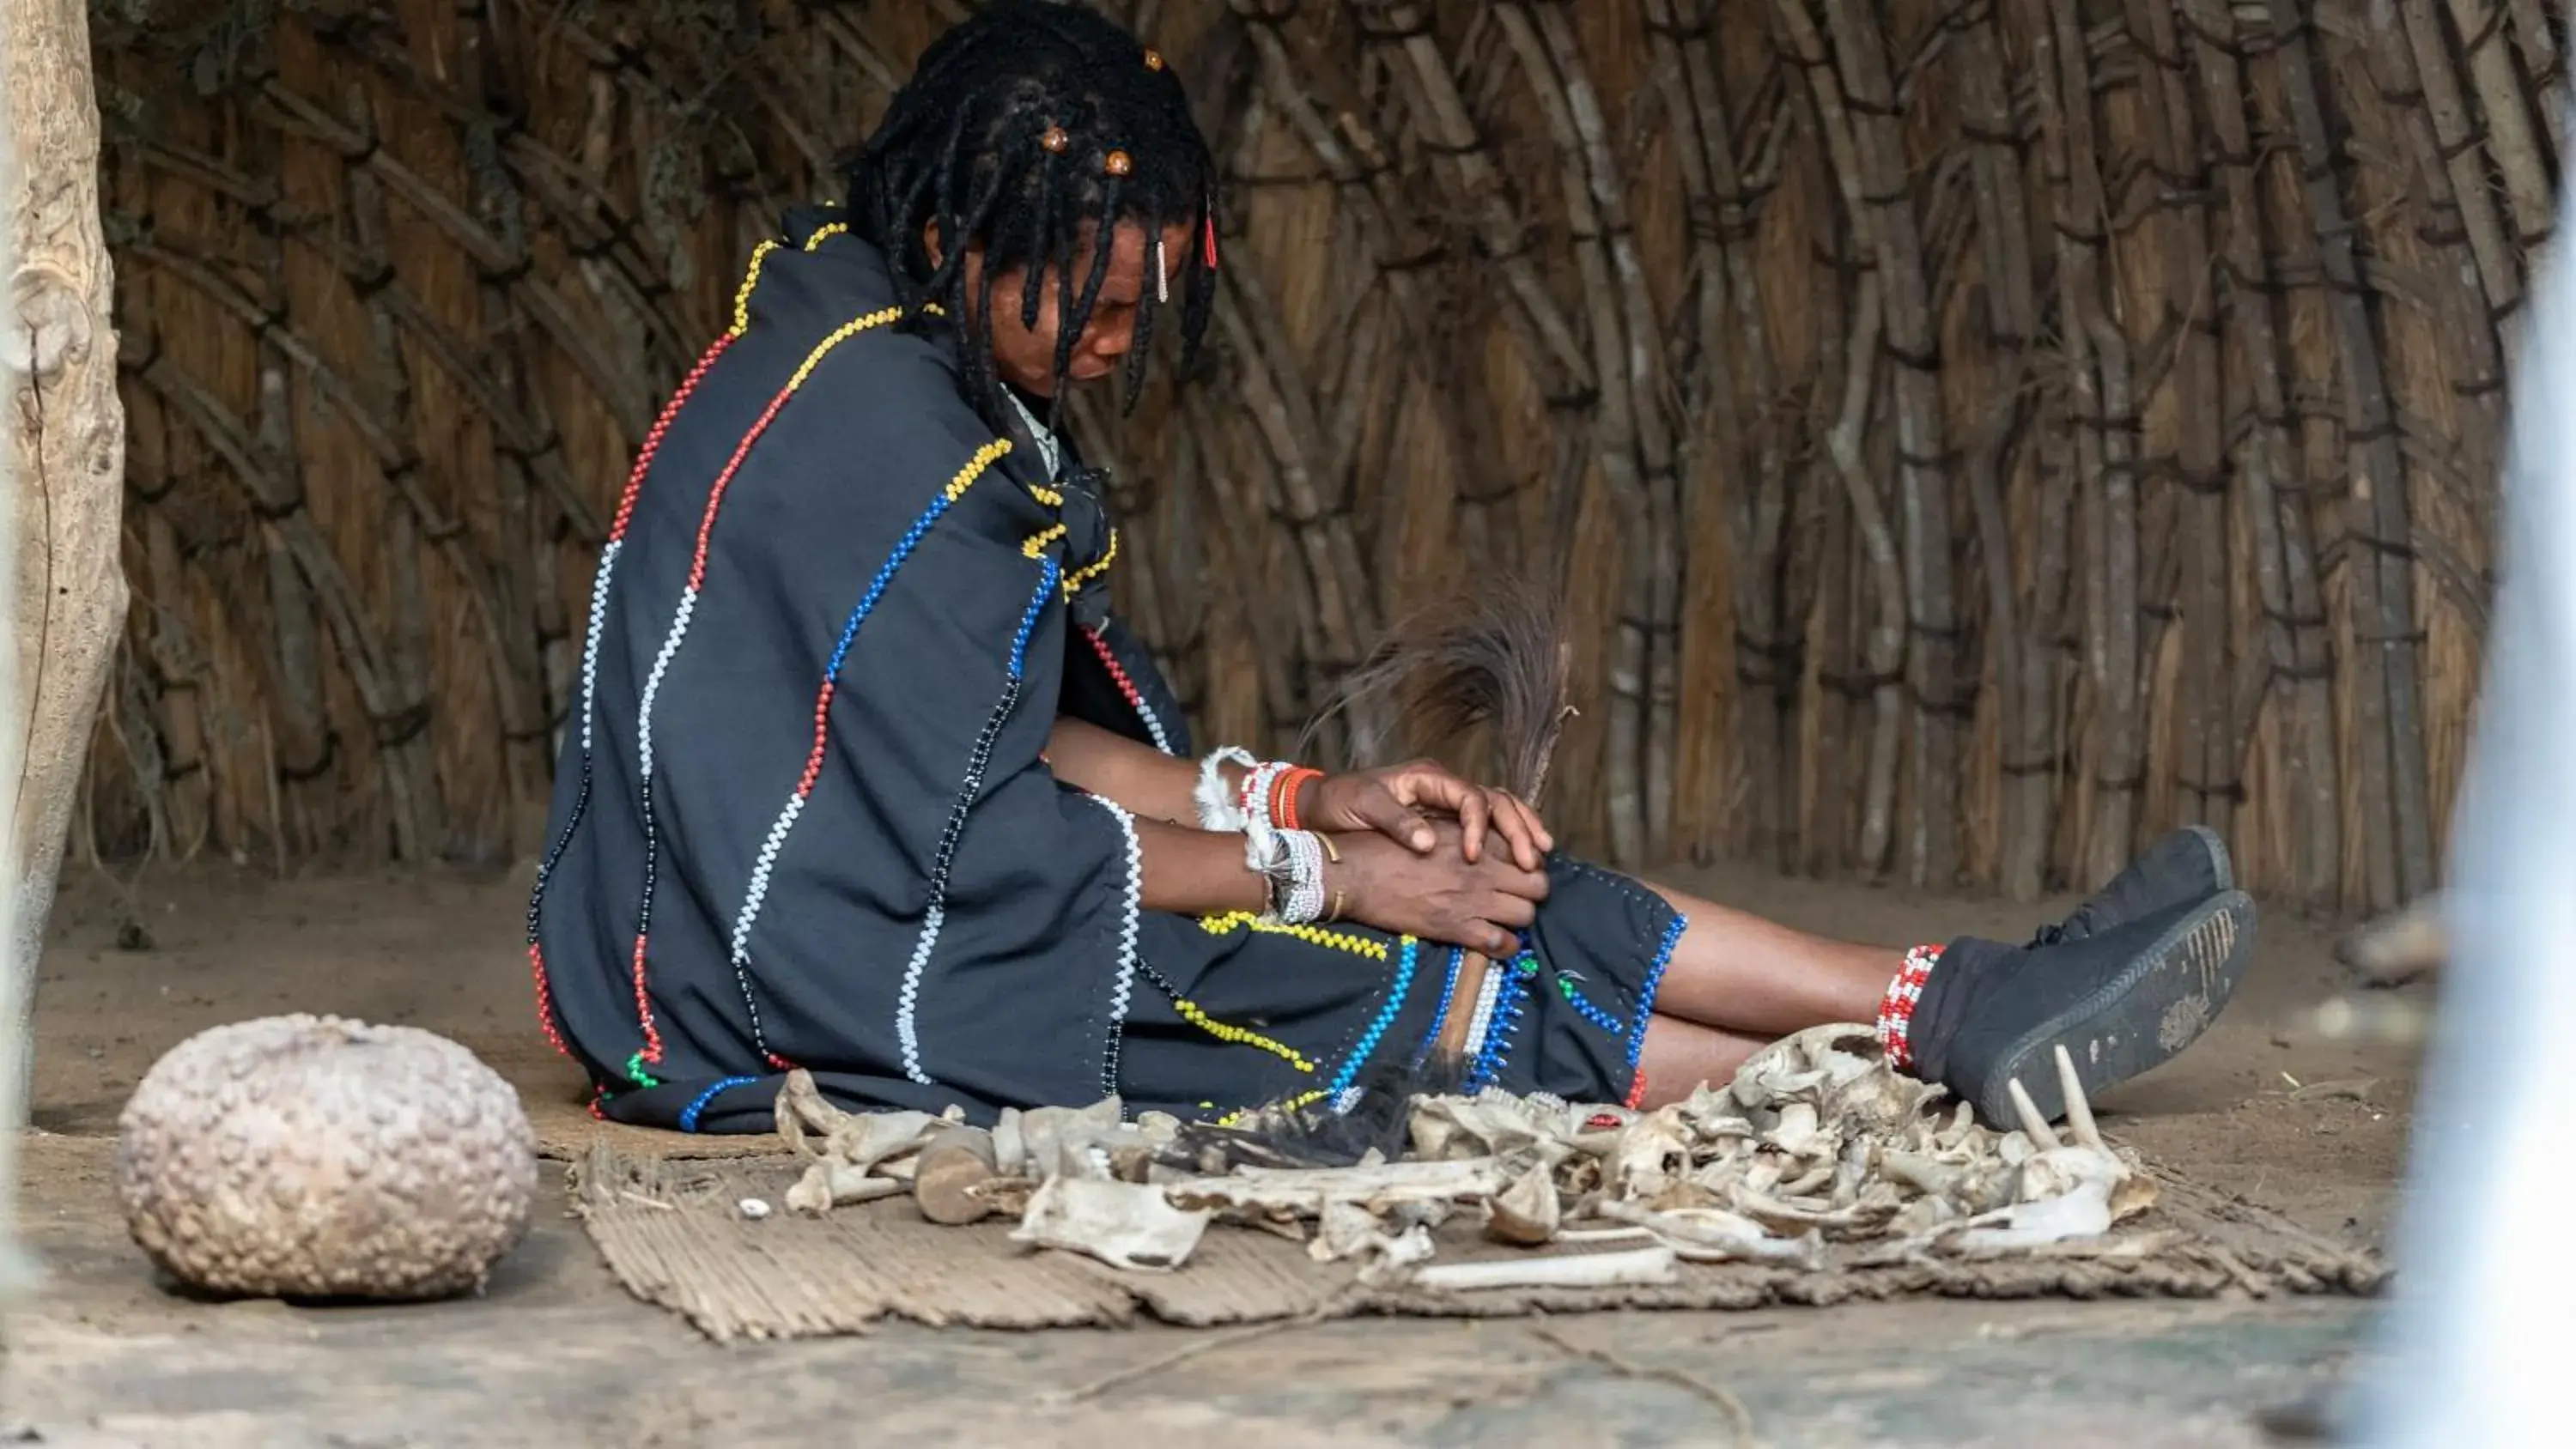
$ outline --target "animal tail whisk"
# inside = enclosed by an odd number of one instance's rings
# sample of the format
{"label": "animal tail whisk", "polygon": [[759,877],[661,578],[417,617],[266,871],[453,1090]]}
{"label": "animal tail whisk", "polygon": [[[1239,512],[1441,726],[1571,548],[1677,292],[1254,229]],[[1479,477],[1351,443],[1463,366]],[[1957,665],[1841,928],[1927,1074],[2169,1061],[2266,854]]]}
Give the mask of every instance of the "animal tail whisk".
{"label": "animal tail whisk", "polygon": [[1519,581],[1483,581],[1400,620],[1331,694],[1301,737],[1300,750],[1311,749],[1326,723],[1337,717],[1346,722],[1354,761],[1379,764],[1394,752],[1393,740],[1410,750],[1425,751],[1450,745],[1481,725],[1500,760],[1499,779],[1525,802],[1537,807],[1565,720],[1576,712],[1569,701],[1571,649],[1561,605],[1553,594]]}
{"label": "animal tail whisk", "polygon": [[[1354,763],[1381,764],[1401,749],[1422,753],[1453,745],[1480,727],[1501,768],[1495,778],[1536,809],[1565,720],[1576,712],[1569,701],[1571,652],[1562,609],[1554,595],[1517,581],[1489,581],[1472,586],[1402,619],[1334,691],[1301,736],[1300,754],[1310,752],[1328,720],[1344,719]],[[1416,1059],[1381,1062],[1362,1075],[1355,1101],[1300,1107],[1283,1100],[1247,1111],[1230,1128],[1193,1127],[1180,1146],[1205,1171],[1218,1161],[1270,1166],[1349,1165],[1373,1147],[1391,1159],[1403,1155],[1410,1102],[1460,1090],[1465,1065],[1451,1053],[1430,1050]],[[1462,972],[1458,997],[1472,1001],[1479,978]]]}

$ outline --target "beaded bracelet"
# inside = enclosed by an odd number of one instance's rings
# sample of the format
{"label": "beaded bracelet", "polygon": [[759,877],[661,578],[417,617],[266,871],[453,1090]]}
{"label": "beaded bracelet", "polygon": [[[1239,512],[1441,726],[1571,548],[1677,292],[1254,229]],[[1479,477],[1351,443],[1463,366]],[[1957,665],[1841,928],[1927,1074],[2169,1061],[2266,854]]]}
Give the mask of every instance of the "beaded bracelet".
{"label": "beaded bracelet", "polygon": [[1238,747],[1225,747],[1212,752],[1201,761],[1194,797],[1201,827],[1209,831],[1230,833],[1245,830],[1247,823],[1246,813],[1239,802],[1239,792],[1228,788],[1221,769],[1227,763],[1239,764],[1248,771],[1257,767],[1257,761],[1249,752]]}
{"label": "beaded bracelet", "polygon": [[1324,772],[1307,766],[1293,766],[1283,771],[1272,784],[1270,809],[1272,817],[1282,829],[1303,829],[1298,818],[1296,804],[1299,793],[1307,782],[1324,778]]}
{"label": "beaded bracelet", "polygon": [[[1339,919],[1345,900],[1344,892],[1335,891],[1328,901],[1323,880],[1325,860],[1339,861],[1338,853],[1328,839],[1298,826],[1294,800],[1306,782],[1323,777],[1321,770],[1282,761],[1260,761],[1239,747],[1224,747],[1202,759],[1194,796],[1202,829],[1244,834],[1246,868],[1264,879],[1267,898],[1262,919],[1283,925]],[[1240,785],[1228,790],[1222,767],[1236,763],[1246,771]]]}
{"label": "beaded bracelet", "polygon": [[1272,844],[1279,831],[1271,813],[1269,787],[1272,780],[1290,767],[1283,762],[1257,763],[1247,774],[1240,788],[1238,802],[1244,817],[1243,831],[1246,837],[1246,867],[1258,871],[1275,858]]}

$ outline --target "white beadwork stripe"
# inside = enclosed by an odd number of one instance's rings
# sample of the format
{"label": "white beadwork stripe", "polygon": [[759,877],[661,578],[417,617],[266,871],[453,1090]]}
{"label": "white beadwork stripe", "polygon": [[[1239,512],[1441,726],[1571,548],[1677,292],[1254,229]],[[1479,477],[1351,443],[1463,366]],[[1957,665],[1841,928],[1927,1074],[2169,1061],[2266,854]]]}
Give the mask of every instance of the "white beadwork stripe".
{"label": "white beadwork stripe", "polygon": [[1124,884],[1117,973],[1113,984],[1108,1032],[1111,1045],[1108,1059],[1104,1064],[1105,1074],[1112,1079],[1103,1084],[1108,1094],[1117,1092],[1116,1058],[1130,1004],[1139,955],[1142,862],[1141,849],[1132,814],[1112,800],[1095,795],[1089,797],[1116,820],[1123,840],[1127,871]]}
{"label": "white beadwork stripe", "polygon": [[1177,754],[1165,729],[1148,702],[1143,699],[1140,690],[1139,697],[1132,702],[1136,713],[1146,728],[1154,746],[1160,753],[1170,756]]}
{"label": "white beadwork stripe", "polygon": [[1482,1051],[1490,1028],[1502,981],[1502,973],[1510,968],[1508,963],[1489,960],[1480,985],[1476,1003],[1462,1050],[1463,1055],[1472,1058]]}
{"label": "white beadwork stripe", "polygon": [[653,774],[654,759],[653,728],[654,706],[659,689],[688,629],[699,594],[696,588],[684,588],[672,625],[650,669],[638,711],[639,774],[643,783],[649,784]]}
{"label": "white beadwork stripe", "polygon": [[582,752],[587,755],[593,751],[597,659],[602,636],[612,573],[623,549],[623,539],[612,539],[603,548],[596,570],[580,667],[582,697],[580,735]]}
{"label": "white beadwork stripe", "polygon": [[747,1010],[756,1046],[766,1055],[768,1047],[748,979],[748,949],[751,932],[765,902],[777,860],[806,800],[802,793],[792,793],[770,829],[757,856],[748,887],[730,936],[729,949],[731,964]]}
{"label": "white beadwork stripe", "polygon": [[923,926],[908,964],[899,996],[896,1025],[906,1076],[918,1085],[933,1085],[932,1080],[921,1067],[916,1015],[921,983],[944,925],[944,904],[934,901],[926,912]]}

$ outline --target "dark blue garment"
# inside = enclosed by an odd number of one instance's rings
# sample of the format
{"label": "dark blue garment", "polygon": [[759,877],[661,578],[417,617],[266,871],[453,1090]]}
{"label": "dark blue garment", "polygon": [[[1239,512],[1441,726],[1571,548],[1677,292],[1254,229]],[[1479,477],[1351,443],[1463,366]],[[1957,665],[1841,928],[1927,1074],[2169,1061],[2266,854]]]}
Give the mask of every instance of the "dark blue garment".
{"label": "dark blue garment", "polygon": [[[1060,711],[1186,756],[1191,746],[1167,684],[1107,608],[1111,532],[1099,496],[1077,469],[1052,479],[1029,436],[1001,437],[962,399],[948,330],[897,326],[896,291],[877,251],[810,211],[756,259],[731,333],[669,408],[600,564],[577,707],[558,768],[545,866],[530,914],[549,1026],[601,1087],[600,1110],[614,1120],[708,1131],[766,1131],[775,1090],[793,1065],[848,1107],[964,1108],[980,1121],[1004,1105],[1081,1104],[1120,1090],[1134,1107],[1191,1112],[1344,1087],[1365,1063],[1415,1049],[1437,1024],[1454,953],[1357,929],[1288,931],[1139,911],[1132,827],[1118,807],[1055,780],[1040,756]],[[1514,1013],[1488,1057],[1501,1084],[1597,1100],[1627,1091],[1636,1036],[1678,920],[1659,898],[1614,875],[1558,861]]]}

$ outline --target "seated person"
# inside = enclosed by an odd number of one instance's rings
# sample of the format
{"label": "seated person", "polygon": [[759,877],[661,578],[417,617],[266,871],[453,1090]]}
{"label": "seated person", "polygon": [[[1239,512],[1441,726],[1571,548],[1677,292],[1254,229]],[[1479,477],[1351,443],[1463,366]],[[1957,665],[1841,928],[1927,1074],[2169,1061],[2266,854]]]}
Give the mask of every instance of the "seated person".
{"label": "seated person", "polygon": [[[606,1118],[695,1131],[766,1131],[783,1074],[799,1066],[844,1106],[969,1110],[1099,1100],[1200,1118],[1282,1100],[1347,1108],[1365,1076],[1453,1044],[1468,1086],[1649,1107],[1728,1075],[1767,1040],[1820,1023],[1875,1020],[1892,1061],[2009,1122],[2008,1079],[2059,1111],[2053,1047],[2068,1044],[2088,1092],[2148,1070],[2187,1046],[2225,1002],[2249,955],[2254,913],[2208,831],[2167,836],[2072,917],[2023,944],[1967,939],[1897,951],[1822,939],[1565,857],[1523,802],[1427,763],[1331,775],[1221,750],[1195,760],[1169,689],[1107,604],[1115,542],[1097,488],[1057,429],[1063,388],[1120,374],[1132,404],[1158,319],[1198,345],[1215,288],[1214,166],[1172,71],[1117,25],[1080,6],[997,0],[932,44],[852,169],[846,207],[797,212],[751,260],[729,328],[682,383],[643,446],[601,559],[529,933],[544,1029],[591,1074]],[[1498,963],[1465,990],[1470,952]]]}

